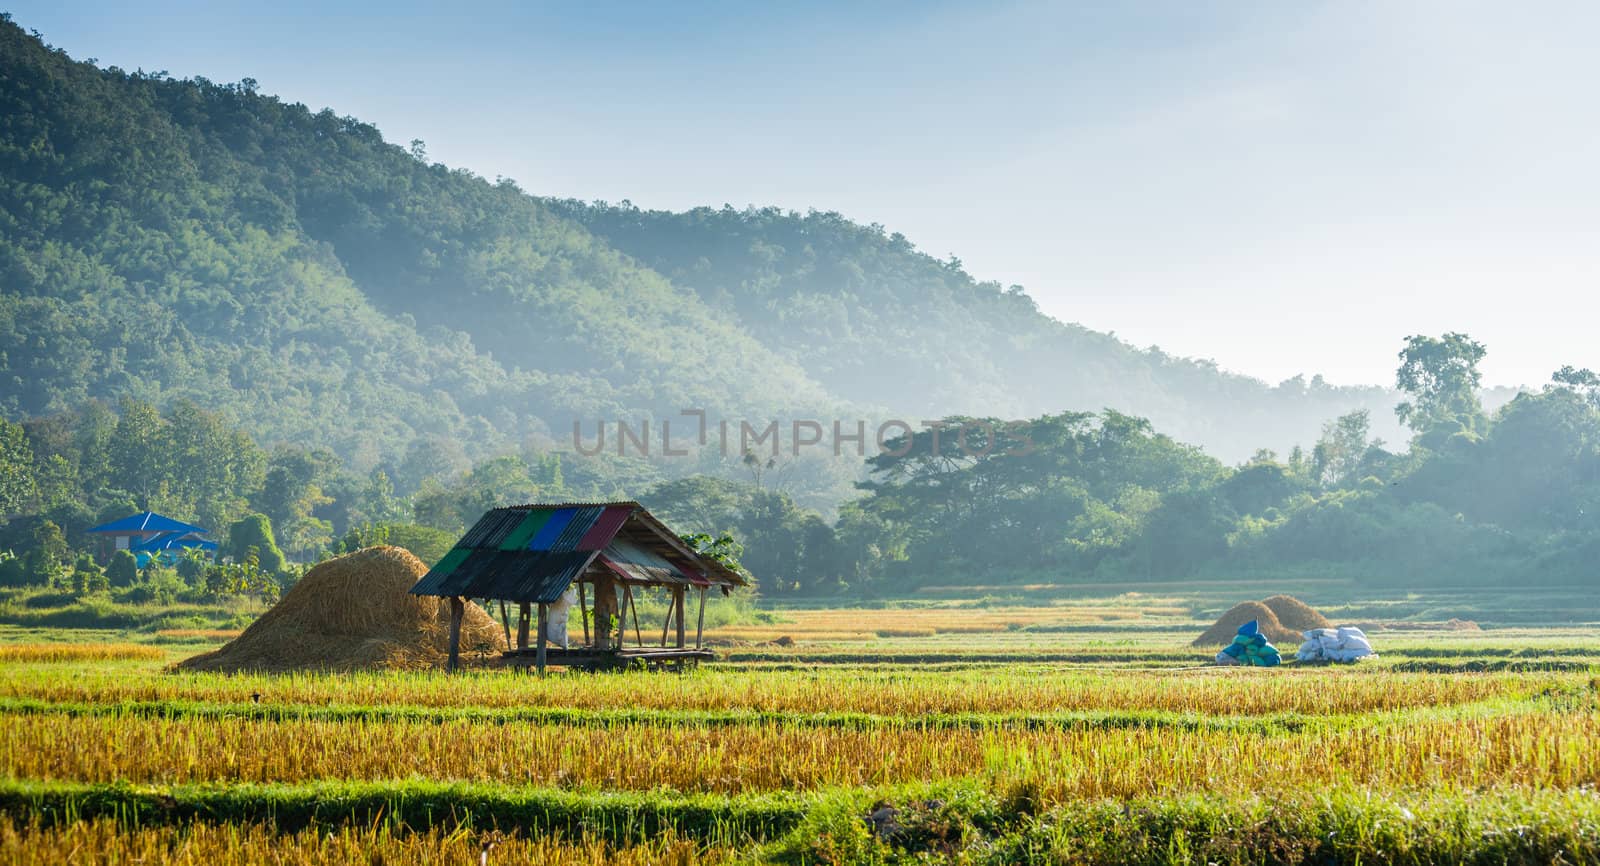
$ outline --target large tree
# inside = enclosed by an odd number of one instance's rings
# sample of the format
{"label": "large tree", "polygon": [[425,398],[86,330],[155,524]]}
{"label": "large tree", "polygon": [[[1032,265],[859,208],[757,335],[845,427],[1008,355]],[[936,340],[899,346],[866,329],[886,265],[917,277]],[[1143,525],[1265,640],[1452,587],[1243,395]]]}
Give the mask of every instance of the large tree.
{"label": "large tree", "polygon": [[1313,450],[1313,474],[1317,483],[1329,485],[1336,485],[1348,480],[1369,447],[1370,413],[1364,409],[1350,412],[1324,425],[1322,436]]}
{"label": "large tree", "polygon": [[33,477],[31,467],[31,453],[25,438],[23,427],[0,418],[0,517],[16,513],[33,491]]}
{"label": "large tree", "polygon": [[1486,348],[1463,333],[1449,332],[1438,338],[1418,335],[1410,336],[1398,356],[1401,362],[1396,374],[1396,386],[1411,397],[1396,406],[1396,413],[1400,420],[1420,435],[1443,429],[1449,432],[1483,432],[1485,419],[1478,397],[1481,375],[1477,366],[1486,354]]}

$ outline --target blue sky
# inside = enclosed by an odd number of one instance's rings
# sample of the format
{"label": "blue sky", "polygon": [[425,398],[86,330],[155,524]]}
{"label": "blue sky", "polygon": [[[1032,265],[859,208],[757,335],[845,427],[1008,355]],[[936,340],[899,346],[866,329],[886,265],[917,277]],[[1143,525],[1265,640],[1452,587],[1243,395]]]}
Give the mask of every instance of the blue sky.
{"label": "blue sky", "polygon": [[1600,367],[1600,343],[1591,335],[1600,258],[1600,116],[1591,88],[1600,77],[1600,5],[1564,1],[1514,6],[1476,2],[960,3],[398,3],[58,2],[12,3],[14,19],[80,59],[223,81],[254,77],[263,91],[374,122],[391,141],[425,140],[431,158],[491,177],[510,176],[531,192],[676,209],[726,203],[826,209],[902,232],[932,255],[957,255],[979,278],[1023,284],[1049,314],[1276,382],[1301,371],[1342,383],[1389,383],[1403,336],[1463,329],[1490,346],[1485,379],[1494,384],[1540,383],[1561,363]]}

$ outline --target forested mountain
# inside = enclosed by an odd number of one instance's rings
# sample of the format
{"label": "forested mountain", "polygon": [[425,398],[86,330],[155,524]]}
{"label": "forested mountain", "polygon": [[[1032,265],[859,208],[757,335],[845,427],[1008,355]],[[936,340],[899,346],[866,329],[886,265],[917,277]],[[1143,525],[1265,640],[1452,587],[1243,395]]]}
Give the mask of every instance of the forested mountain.
{"label": "forested mountain", "polygon": [[922,255],[907,239],[830,214],[725,209],[673,214],[547,200],[426,160],[422,151],[387,144],[373,126],[257,93],[256,85],[182,81],[77,62],[6,20],[0,31],[0,410],[19,419],[130,396],[162,407],[181,397],[219,411],[263,441],[327,445],[359,469],[396,459],[418,438],[458,443],[474,457],[529,443],[565,443],[574,419],[662,417],[691,406],[733,418],[986,415],[1007,417],[1106,407],[1150,417],[1160,428],[1229,460],[1314,439],[1321,421],[1354,408],[1369,407],[1380,429],[1389,421],[1387,391],[1289,383],[1275,388],[1192,361],[1134,349],[1114,338],[1042,316],[1025,293],[977,281],[957,264]]}
{"label": "forested mountain", "polygon": [[89,398],[135,397],[161,403],[180,396],[227,411],[268,441],[314,441],[368,466],[421,433],[467,440],[481,452],[574,419],[696,407],[761,415],[792,407],[822,415],[832,402],[803,372],[709,310],[697,297],[634,263],[508,184],[495,185],[385,144],[374,127],[257,94],[250,83],[226,86],[105,70],[72,61],[7,23],[0,34],[0,280],[0,397],[8,414],[29,415],[67,408]]}
{"label": "forested mountain", "polygon": [[696,294],[830,389],[850,400],[930,419],[956,413],[1022,418],[1066,409],[1096,411],[1107,407],[1148,418],[1170,435],[1231,461],[1245,460],[1258,446],[1283,449],[1313,441],[1324,420],[1355,409],[1369,409],[1382,436],[1393,441],[1402,436],[1391,412],[1395,394],[1380,387],[1341,388],[1299,378],[1272,387],[1252,378],[1222,371],[1210,362],[1172,357],[1157,350],[1138,350],[1110,335],[1044,316],[1021,287],[979,282],[954,260],[940,261],[918,250],[903,235],[851,222],[835,213],[800,214],[772,209],[702,208],[676,213],[566,200],[549,203],[611,244]]}

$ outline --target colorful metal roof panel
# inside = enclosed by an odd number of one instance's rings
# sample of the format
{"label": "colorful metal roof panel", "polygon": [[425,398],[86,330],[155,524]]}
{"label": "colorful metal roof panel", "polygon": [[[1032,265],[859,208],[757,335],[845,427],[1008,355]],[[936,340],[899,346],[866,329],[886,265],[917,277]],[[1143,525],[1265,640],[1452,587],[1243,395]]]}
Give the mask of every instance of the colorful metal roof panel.
{"label": "colorful metal roof panel", "polygon": [[625,578],[648,582],[689,583],[687,575],[664,557],[624,540],[616,539],[600,554],[600,560],[615,572]]}
{"label": "colorful metal roof panel", "polygon": [[[744,577],[687,549],[675,535],[634,501],[514,506],[494,509],[484,514],[411,590],[412,594],[497,599],[524,602],[553,602],[597,560],[623,579],[652,583],[745,585]],[[652,550],[618,535],[631,524],[630,536],[658,549]]]}

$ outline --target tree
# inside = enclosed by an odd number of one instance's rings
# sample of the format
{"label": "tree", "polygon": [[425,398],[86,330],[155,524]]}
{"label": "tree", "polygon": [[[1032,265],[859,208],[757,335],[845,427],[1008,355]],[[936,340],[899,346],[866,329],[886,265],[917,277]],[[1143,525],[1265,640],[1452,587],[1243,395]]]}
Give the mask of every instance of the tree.
{"label": "tree", "polygon": [[154,407],[146,403],[131,400],[123,402],[113,439],[109,444],[109,468],[119,485],[133,493],[141,509],[164,507],[161,499],[168,487],[172,464],[162,428],[164,422]]}
{"label": "tree", "polygon": [[1412,398],[1397,405],[1395,410],[1399,420],[1419,435],[1442,428],[1449,432],[1481,432],[1485,421],[1478,397],[1481,375],[1477,366],[1486,354],[1486,348],[1462,333],[1450,332],[1439,338],[1415,335],[1408,337],[1406,347],[1397,354],[1401,362],[1396,374],[1396,386]]}
{"label": "tree", "polygon": [[252,513],[230,525],[227,541],[220,551],[224,555],[232,557],[237,564],[253,560],[265,573],[274,574],[284,569],[285,559],[275,540],[270,519],[264,514]]}
{"label": "tree", "polygon": [[368,483],[361,495],[361,512],[366,519],[373,522],[389,522],[398,518],[405,512],[404,503],[396,499],[393,485],[387,473],[376,467],[369,476]]}
{"label": "tree", "polygon": [[1567,364],[1552,375],[1552,385],[1546,387],[1570,390],[1581,395],[1593,405],[1600,407],[1600,375],[1587,368],[1577,369]]}
{"label": "tree", "polygon": [[314,514],[315,510],[332,502],[323,490],[323,486],[339,469],[338,457],[325,450],[308,450],[282,446],[272,456],[262,490],[257,499],[260,513],[265,514],[277,529],[285,547],[300,557],[309,557],[325,549],[330,540],[332,524]]}
{"label": "tree", "polygon": [[387,524],[388,543],[408,550],[430,567],[445,555],[456,544],[457,534],[414,524]]}
{"label": "tree", "polygon": [[75,592],[80,595],[104,591],[110,588],[110,584],[107,574],[87,554],[78,557],[73,566],[71,577],[71,584]]}
{"label": "tree", "polygon": [[[1370,413],[1363,409],[1348,413],[1324,425],[1321,438],[1313,449],[1312,466],[1313,479],[1319,484],[1333,486],[1349,480],[1354,470],[1359,464],[1369,447],[1368,436],[1370,425]],[[1382,443],[1369,443],[1374,446]]]}
{"label": "tree", "polygon": [[47,520],[41,522],[35,530],[33,537],[33,546],[25,558],[24,574],[29,583],[39,585],[51,585],[69,560],[70,549],[59,527]]}
{"label": "tree", "polygon": [[188,548],[181,555],[176,565],[176,573],[189,587],[200,588],[203,584],[205,571],[211,564],[210,558],[205,551],[199,548]]}
{"label": "tree", "polygon": [[138,575],[137,559],[132,553],[126,550],[118,550],[113,555],[106,569],[106,576],[110,585],[118,588],[131,586],[137,581]]}
{"label": "tree", "polygon": [[0,418],[0,517],[17,513],[33,493],[32,456],[22,426]]}

